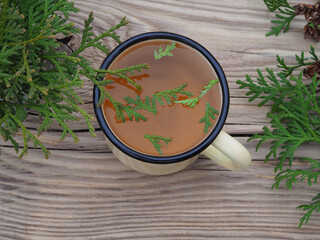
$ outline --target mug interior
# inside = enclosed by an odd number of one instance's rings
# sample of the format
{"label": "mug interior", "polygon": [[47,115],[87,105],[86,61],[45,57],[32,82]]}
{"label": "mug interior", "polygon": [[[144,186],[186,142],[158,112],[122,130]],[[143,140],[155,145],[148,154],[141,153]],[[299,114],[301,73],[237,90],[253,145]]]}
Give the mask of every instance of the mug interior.
{"label": "mug interior", "polygon": [[110,53],[103,62],[100,68],[103,69],[107,69],[119,54],[131,46],[144,41],[160,39],[173,40],[187,45],[198,51],[200,53],[206,58],[214,70],[219,81],[221,90],[222,100],[221,111],[218,119],[213,129],[205,139],[193,148],[185,152],[179,154],[167,156],[153,156],[141,153],[129,147],[121,142],[113,133],[106,121],[103,112],[102,107],[97,108],[97,104],[100,96],[100,90],[94,85],[93,94],[93,101],[95,113],[100,126],[103,131],[112,144],[127,155],[138,160],[150,163],[162,164],[175,163],[191,158],[199,154],[212,143],[221,130],[225,122],[228,113],[229,103],[229,91],[225,75],[221,67],[215,58],[202,46],[196,42],[186,37],[177,34],[164,32],[151,32],[138,35],[131,38],[121,44]]}

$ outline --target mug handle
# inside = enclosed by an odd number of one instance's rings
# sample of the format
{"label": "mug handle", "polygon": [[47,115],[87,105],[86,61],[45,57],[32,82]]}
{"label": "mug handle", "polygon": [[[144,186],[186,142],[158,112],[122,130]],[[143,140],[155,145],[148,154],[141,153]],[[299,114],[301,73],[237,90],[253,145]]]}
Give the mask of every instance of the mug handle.
{"label": "mug handle", "polygon": [[244,171],[250,166],[251,162],[251,158],[250,154],[246,148],[238,141],[222,130],[211,145],[205,149],[202,153],[203,154],[212,160],[216,163],[230,170],[235,171]]}

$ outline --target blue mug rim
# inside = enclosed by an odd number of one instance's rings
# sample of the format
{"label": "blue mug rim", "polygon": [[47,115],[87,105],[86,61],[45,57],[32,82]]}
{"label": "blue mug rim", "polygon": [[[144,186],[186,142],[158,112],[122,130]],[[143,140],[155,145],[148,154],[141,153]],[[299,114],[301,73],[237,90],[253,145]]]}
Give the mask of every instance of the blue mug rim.
{"label": "blue mug rim", "polygon": [[178,34],[167,32],[147,32],[135,36],[125,41],[119,45],[106,57],[101,65],[100,69],[107,69],[117,56],[127,48],[142,41],[158,39],[165,39],[177,41],[185,44],[195,49],[203,55],[209,62],[214,69],[220,84],[222,95],[222,105],[220,115],[217,122],[214,127],[214,128],[205,139],[193,148],[183,153],[167,156],[157,156],[149,155],[138,152],[124,144],[115,136],[105,120],[102,107],[97,108],[97,104],[100,96],[100,92],[96,84],[93,88],[93,102],[96,118],[102,130],[106,136],[111,142],[114,145],[125,154],[133,158],[144,162],[158,164],[170,164],[180,162],[191,158],[201,153],[213,142],[220,132],[226,120],[228,114],[230,101],[229,89],[225,75],[222,68],[218,62],[207,49],[200,44],[189,38]]}

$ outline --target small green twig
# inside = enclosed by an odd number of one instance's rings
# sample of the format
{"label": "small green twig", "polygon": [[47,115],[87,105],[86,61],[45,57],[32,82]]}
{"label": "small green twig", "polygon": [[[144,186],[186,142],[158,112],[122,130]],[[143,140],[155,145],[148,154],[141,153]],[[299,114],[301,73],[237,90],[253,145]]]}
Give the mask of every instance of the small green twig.
{"label": "small green twig", "polygon": [[219,111],[218,111],[210,105],[211,104],[207,102],[206,105],[205,113],[204,117],[199,120],[199,123],[205,123],[204,132],[205,133],[207,133],[209,129],[209,127],[212,127],[213,125],[212,121],[216,119],[216,116],[214,116],[219,114]]}
{"label": "small green twig", "polygon": [[301,219],[300,218],[299,228],[301,228],[303,224],[307,224],[310,218],[312,213],[315,212],[319,213],[320,211],[320,194],[319,194],[313,198],[311,203],[309,204],[303,204],[297,207],[297,209],[301,209],[305,211],[307,211]]}
{"label": "small green twig", "polygon": [[162,47],[160,45],[158,52],[155,50],[154,53],[154,59],[157,60],[158,60],[165,56],[173,56],[173,54],[169,51],[171,51],[176,48],[176,43],[174,42],[171,44],[169,44],[167,45],[165,50],[163,51]]}
{"label": "small green twig", "polygon": [[[87,42],[86,41],[82,41],[82,45],[75,51],[72,54],[72,56],[77,56],[83,51],[87,48],[91,46],[103,38],[108,36],[113,38],[114,39],[118,39],[115,41],[119,42],[118,38],[114,33],[114,31],[129,23],[128,22],[124,16],[119,23],[105,32],[98,36],[92,39]],[[92,19],[92,12],[90,12],[89,18],[91,17]]]}
{"label": "small green twig", "polygon": [[161,151],[162,145],[161,146],[160,141],[162,141],[166,144],[169,145],[167,144],[173,140],[173,138],[163,137],[164,136],[153,135],[145,134],[145,138],[149,140],[153,145],[157,151],[158,151],[159,155],[163,155],[162,149]]}
{"label": "small green twig", "polygon": [[218,83],[218,79],[213,79],[215,80],[210,80],[208,84],[204,87],[202,91],[201,91],[199,96],[195,98],[190,98],[183,100],[179,100],[173,101],[176,103],[180,103],[184,105],[188,106],[192,108],[196,106],[196,105],[203,96],[206,95],[209,90],[217,83]]}
{"label": "small green twig", "polygon": [[[291,21],[296,17],[295,12],[293,8],[288,4],[286,0],[282,1],[276,0],[264,0],[270,11],[273,11],[277,10],[281,13],[279,14],[274,14],[277,18],[277,20],[271,20],[271,23],[273,23],[277,25],[271,27],[271,31],[266,34],[266,36],[270,36],[273,35],[278,36],[281,31],[286,32],[287,32],[290,26]],[[279,5],[279,2],[283,2],[282,4],[280,3]],[[272,1],[273,3],[275,5],[272,5]]]}

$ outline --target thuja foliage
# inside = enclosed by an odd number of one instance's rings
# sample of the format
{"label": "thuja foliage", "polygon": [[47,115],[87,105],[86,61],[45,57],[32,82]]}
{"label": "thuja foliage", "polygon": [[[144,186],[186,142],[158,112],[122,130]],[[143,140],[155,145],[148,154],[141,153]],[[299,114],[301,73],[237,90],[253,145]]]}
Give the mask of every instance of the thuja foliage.
{"label": "thuja foliage", "polygon": [[[9,140],[13,145],[20,157],[28,152],[28,142],[32,142],[34,147],[40,147],[47,159],[49,152],[38,137],[55,121],[61,126],[61,141],[70,133],[76,143],[79,139],[70,126],[70,121],[78,120],[80,115],[86,122],[90,133],[94,136],[94,129],[91,123],[92,117],[79,106],[83,102],[75,89],[82,87],[84,83],[81,77],[85,77],[98,86],[102,94],[99,103],[108,98],[115,107],[119,119],[124,110],[128,114],[134,115],[134,111],[127,109],[112,98],[104,87],[113,81],[106,79],[98,82],[98,79],[108,73],[125,79],[139,90],[140,86],[126,76],[149,66],[143,64],[113,71],[107,70],[95,69],[85,57],[80,54],[90,47],[95,47],[108,55],[110,51],[102,42],[103,37],[121,43],[120,39],[116,32],[120,28],[128,23],[124,17],[118,24],[98,36],[94,36],[92,27],[93,15],[91,11],[82,31],[69,21],[69,14],[78,12],[73,3],[66,0],[0,0],[0,133],[5,141]],[[73,34],[82,34],[81,44],[71,54],[61,50],[63,45],[57,36],[69,36]],[[39,122],[36,135],[31,132],[24,124],[28,111],[33,111],[39,115]],[[15,136],[21,129],[24,145],[20,147]]]}
{"label": "thuja foliage", "polygon": [[275,14],[276,20],[271,20],[271,22],[275,25],[271,27],[271,31],[266,34],[266,36],[276,35],[277,37],[281,31],[286,32],[287,32],[290,26],[291,21],[293,20],[296,15],[295,14],[294,8],[288,4],[287,0],[264,0],[264,2],[268,8],[269,12],[274,12],[277,10],[280,12]]}
{"label": "thuja foliage", "polygon": [[[194,98],[188,98],[195,94],[185,90],[187,83],[185,83],[176,88],[157,92],[151,96],[147,96],[142,98],[137,94],[135,99],[127,96],[122,99],[126,101],[125,106],[133,110],[137,113],[140,114],[138,118],[136,118],[137,121],[141,120],[145,121],[148,119],[136,111],[143,109],[154,114],[158,114],[157,104],[164,106],[165,104],[170,105],[176,103],[180,103],[188,107],[193,108],[200,100],[219,80],[215,79],[210,81],[207,85],[203,87],[203,89],[198,97]],[[206,103],[205,114],[199,121],[199,123],[205,123],[204,134],[208,132],[209,128],[213,126],[213,121],[219,113],[216,109],[211,106],[210,103]],[[161,156],[163,153],[161,149],[162,145],[159,143],[162,139],[167,145],[172,139],[161,136],[154,135],[150,135],[146,134],[145,136],[154,146]],[[178,95],[187,98],[182,100],[178,100]],[[121,120],[125,123],[125,117]]]}
{"label": "thuja foliage", "polygon": [[173,102],[182,104],[191,108],[195,107],[199,102],[202,97],[207,94],[207,93],[218,81],[218,79],[212,79],[214,80],[210,80],[208,84],[205,86],[204,86],[202,91],[201,91],[199,96],[194,98],[190,98],[182,100],[176,100]]}
{"label": "thuja foliage", "polygon": [[161,155],[163,154],[162,149],[161,151],[162,145],[160,143],[160,141],[163,141],[166,145],[174,139],[172,138],[166,137],[155,135],[153,135],[145,134],[145,138],[149,140],[153,145],[158,152],[160,156]]}
{"label": "thuja foliage", "polygon": [[[248,74],[245,81],[238,80],[237,83],[241,89],[247,89],[246,95],[250,96],[249,101],[258,100],[260,107],[268,103],[272,103],[272,109],[266,114],[270,121],[270,127],[263,127],[263,133],[255,135],[249,140],[258,139],[257,151],[264,142],[271,142],[270,152],[266,155],[265,162],[268,162],[271,157],[279,161],[274,170],[277,174],[273,188],[279,188],[280,182],[284,181],[290,190],[295,183],[306,180],[309,186],[317,183],[318,176],[320,175],[320,164],[319,160],[307,158],[301,160],[310,163],[305,169],[292,169],[292,164],[295,158],[295,153],[298,148],[306,144],[313,143],[320,144],[320,99],[319,82],[316,74],[310,80],[303,78],[303,72],[299,68],[313,64],[318,59],[313,47],[310,47],[310,52],[311,58],[306,58],[304,52],[296,56],[296,65],[287,65],[284,59],[277,56],[278,65],[276,70],[267,68],[264,75],[260,69],[257,70],[259,77],[254,81]],[[320,212],[320,200],[318,194],[310,204],[304,204],[297,207],[306,211],[305,215],[300,220],[300,227],[306,222],[307,223],[313,211]]]}
{"label": "thuja foliage", "polygon": [[[137,94],[135,99],[134,99],[128,96],[127,96],[123,98],[126,102],[126,106],[129,107],[135,111],[143,109],[148,111],[154,114],[158,114],[157,107],[157,103],[164,107],[165,103],[165,100],[168,105],[172,105],[174,101],[178,99],[178,94],[182,96],[184,96],[188,97],[194,95],[190,92],[185,90],[187,86],[186,82],[178,87],[173,89],[168,89],[163,91],[159,91],[154,94],[150,97],[151,96],[147,96],[143,99],[138,95]],[[145,117],[141,119],[145,121],[146,118]]]}
{"label": "thuja foliage", "polygon": [[159,102],[159,104],[163,106],[164,104],[163,99],[168,103],[166,104],[171,105],[175,102],[174,101],[178,100],[178,98],[177,94],[184,95],[188,97],[194,96],[192,95],[194,94],[190,92],[185,90],[186,86],[187,88],[187,83],[185,83],[174,89],[170,89],[162,91],[156,92],[158,93],[153,94],[153,97],[155,101]]}
{"label": "thuja foliage", "polygon": [[199,121],[199,123],[204,123],[205,125],[204,129],[204,133],[206,133],[210,130],[208,129],[213,126],[213,125],[212,121],[216,119],[216,115],[220,114],[219,113],[215,108],[211,106],[209,102],[207,102],[206,105],[205,113],[204,117],[202,117]]}
{"label": "thuja foliage", "polygon": [[[194,108],[199,102],[202,97],[206,95],[213,86],[217,83],[218,83],[218,79],[214,79],[209,81],[209,83],[205,86],[203,88],[198,97],[193,98],[189,98],[182,100],[175,100],[174,103],[178,103],[182,104],[191,108]],[[204,123],[205,125],[204,129],[204,133],[207,133],[210,127],[214,126],[213,125],[212,121],[216,119],[216,115],[220,114],[219,113],[215,108],[211,106],[209,102],[206,103],[205,113],[204,117],[202,117],[199,121],[199,123]]]}
{"label": "thuja foliage", "polygon": [[160,45],[158,52],[155,49],[154,54],[154,59],[157,60],[158,60],[165,56],[173,56],[173,53],[172,55],[171,51],[176,48],[176,43],[174,42],[172,43],[167,45],[165,50],[164,51]]}
{"label": "thuja foliage", "polygon": [[267,33],[266,36],[277,35],[283,30],[283,33],[287,32],[293,19],[299,15],[304,15],[306,22],[306,24],[303,29],[304,34],[304,38],[312,37],[314,39],[319,42],[320,40],[320,2],[313,4],[308,4],[302,3],[292,6],[285,0],[263,0],[267,7],[270,12],[278,12],[275,14],[276,20],[270,20],[273,25],[270,32]]}

